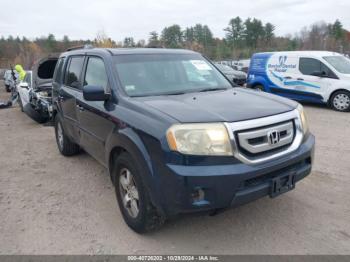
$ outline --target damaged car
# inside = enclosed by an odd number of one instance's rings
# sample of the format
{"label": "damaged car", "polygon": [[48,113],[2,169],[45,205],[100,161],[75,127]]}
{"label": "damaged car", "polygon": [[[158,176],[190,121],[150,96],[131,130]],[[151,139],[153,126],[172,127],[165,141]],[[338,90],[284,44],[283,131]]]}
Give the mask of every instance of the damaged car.
{"label": "damaged car", "polygon": [[34,64],[32,71],[27,71],[26,77],[24,79],[18,86],[19,99],[19,103],[22,111],[26,113],[32,119],[39,123],[44,123],[50,121],[52,117],[52,82],[53,74],[55,69],[59,54],[51,54]]}

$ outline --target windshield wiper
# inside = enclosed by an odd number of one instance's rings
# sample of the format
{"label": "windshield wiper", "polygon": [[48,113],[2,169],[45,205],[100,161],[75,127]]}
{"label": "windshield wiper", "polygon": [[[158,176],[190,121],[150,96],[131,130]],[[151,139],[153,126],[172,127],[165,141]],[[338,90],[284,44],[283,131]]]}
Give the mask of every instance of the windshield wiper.
{"label": "windshield wiper", "polygon": [[228,88],[223,87],[220,87],[216,88],[204,88],[197,91],[199,92],[203,92],[214,91],[223,90],[227,90]]}

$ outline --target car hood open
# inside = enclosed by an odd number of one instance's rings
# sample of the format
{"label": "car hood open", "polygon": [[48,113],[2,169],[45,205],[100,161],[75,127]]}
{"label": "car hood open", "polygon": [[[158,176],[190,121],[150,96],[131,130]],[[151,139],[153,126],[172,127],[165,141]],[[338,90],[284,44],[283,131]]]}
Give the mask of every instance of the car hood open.
{"label": "car hood open", "polygon": [[185,123],[208,122],[233,122],[258,118],[274,115],[290,111],[296,108],[297,104],[296,102],[261,92],[240,88],[231,88],[233,89],[206,92],[200,93],[191,93],[180,95],[157,96],[137,98],[144,103],[181,122]]}
{"label": "car hood open", "polygon": [[44,84],[51,83],[52,81],[53,76],[56,64],[58,60],[59,56],[59,54],[51,54],[41,59],[34,64],[32,68],[32,72],[33,82],[35,86],[41,86]]}

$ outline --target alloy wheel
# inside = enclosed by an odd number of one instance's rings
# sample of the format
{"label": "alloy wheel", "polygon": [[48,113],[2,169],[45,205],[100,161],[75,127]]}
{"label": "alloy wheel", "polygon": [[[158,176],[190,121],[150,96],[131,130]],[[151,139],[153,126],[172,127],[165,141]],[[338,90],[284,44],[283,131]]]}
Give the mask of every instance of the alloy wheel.
{"label": "alloy wheel", "polygon": [[136,218],[138,216],[139,212],[139,193],[133,176],[130,170],[126,168],[122,168],[120,172],[119,179],[119,184],[120,192],[124,208],[126,209],[128,213],[132,218]]}
{"label": "alloy wheel", "polygon": [[336,109],[342,111],[347,110],[350,106],[350,99],[349,95],[342,93],[340,93],[335,96],[333,100],[333,104]]}
{"label": "alloy wheel", "polygon": [[60,122],[59,124],[58,122],[57,127],[57,138],[59,146],[62,150],[63,147],[64,141],[63,133],[63,130]]}

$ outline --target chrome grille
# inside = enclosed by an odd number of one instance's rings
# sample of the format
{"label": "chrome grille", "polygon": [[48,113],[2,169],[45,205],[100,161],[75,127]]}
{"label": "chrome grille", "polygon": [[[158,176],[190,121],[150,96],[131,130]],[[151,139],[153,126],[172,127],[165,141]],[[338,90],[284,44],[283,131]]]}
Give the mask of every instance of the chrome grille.
{"label": "chrome grille", "polygon": [[290,122],[284,123],[262,128],[254,129],[255,130],[237,132],[238,141],[238,145],[245,151],[251,154],[257,154],[280,148],[287,145],[292,143],[294,136],[294,128],[293,123],[291,120]]}
{"label": "chrome grille", "polygon": [[[297,109],[281,114],[261,118],[235,122],[230,123],[226,123],[227,128],[229,131],[234,156],[245,164],[259,164],[283,156],[296,150],[301,145],[304,135],[301,123],[300,115]],[[278,142],[274,141],[278,135]]]}

